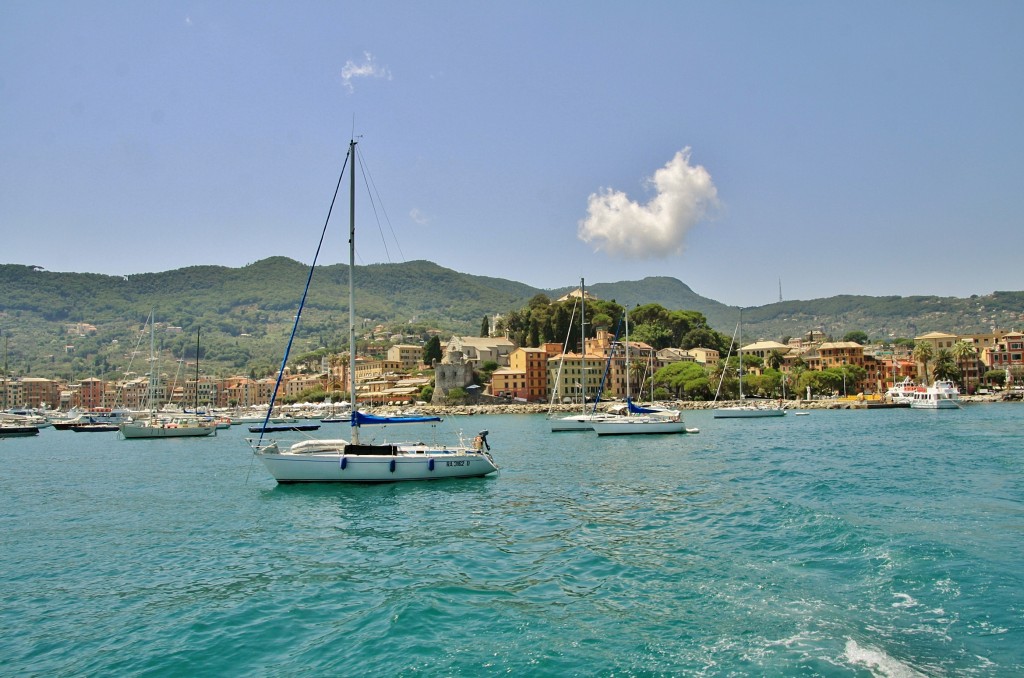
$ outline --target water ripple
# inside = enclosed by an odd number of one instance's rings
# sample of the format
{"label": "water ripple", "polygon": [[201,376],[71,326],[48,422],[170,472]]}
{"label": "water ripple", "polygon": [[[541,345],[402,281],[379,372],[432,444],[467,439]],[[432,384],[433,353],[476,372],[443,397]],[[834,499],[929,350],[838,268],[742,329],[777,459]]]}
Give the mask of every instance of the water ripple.
{"label": "water ripple", "polygon": [[1024,484],[1019,409],[975,406],[943,418],[902,410],[878,412],[814,412],[814,416],[761,422],[716,422],[706,412],[687,415],[701,435],[636,440],[549,433],[541,416],[476,417],[475,426],[488,427],[502,471],[498,477],[406,485],[278,487],[251,460],[234,430],[209,440],[155,441],[153,446],[53,431],[0,447],[11,471],[0,478],[5,544],[0,559],[6,578],[0,675],[461,675],[526,674],[540,676],[780,675],[1011,675],[1024,672],[1024,572]]}

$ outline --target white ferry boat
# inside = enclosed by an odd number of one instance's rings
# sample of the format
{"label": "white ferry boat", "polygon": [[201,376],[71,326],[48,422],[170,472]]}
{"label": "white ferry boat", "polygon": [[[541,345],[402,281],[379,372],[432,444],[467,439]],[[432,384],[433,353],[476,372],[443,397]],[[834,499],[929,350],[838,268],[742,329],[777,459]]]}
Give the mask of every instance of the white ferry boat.
{"label": "white ferry boat", "polygon": [[960,407],[959,400],[959,391],[951,381],[945,380],[937,380],[931,387],[918,387],[913,393],[913,397],[910,404],[912,409],[956,409]]}

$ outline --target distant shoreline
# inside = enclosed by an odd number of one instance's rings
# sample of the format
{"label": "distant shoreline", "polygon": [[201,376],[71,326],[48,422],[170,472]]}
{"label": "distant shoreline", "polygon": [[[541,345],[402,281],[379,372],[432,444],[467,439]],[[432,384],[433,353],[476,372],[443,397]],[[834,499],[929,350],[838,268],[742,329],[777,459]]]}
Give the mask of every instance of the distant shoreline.
{"label": "distant shoreline", "polygon": [[[423,413],[450,416],[464,416],[480,414],[534,414],[559,413],[570,414],[581,411],[579,404],[569,405],[560,404],[556,405],[516,403],[500,404],[452,405],[427,405],[418,407]],[[845,399],[804,400],[785,400],[787,410],[870,409],[867,402],[849,398]],[[708,410],[723,407],[739,405],[741,401],[669,401],[661,404],[669,408],[687,411]],[[976,396],[962,396],[958,399],[964,404],[1003,402],[1022,402],[1016,398],[1007,398],[1002,394]],[[381,407],[368,409],[375,413],[384,413],[393,412],[402,408]],[[613,407],[622,403],[611,402],[598,404],[598,411],[606,411]],[[774,404],[779,401],[759,399],[753,402]]]}

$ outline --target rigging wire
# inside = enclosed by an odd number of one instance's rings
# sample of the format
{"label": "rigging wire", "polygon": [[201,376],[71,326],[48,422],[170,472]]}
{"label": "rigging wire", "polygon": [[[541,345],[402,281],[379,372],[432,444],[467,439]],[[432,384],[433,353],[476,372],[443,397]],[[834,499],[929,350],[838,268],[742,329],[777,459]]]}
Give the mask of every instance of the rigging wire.
{"label": "rigging wire", "polygon": [[346,153],[346,157],[334,191],[314,257],[309,270],[306,283],[295,318],[292,330],[288,341],[270,400],[266,416],[262,425],[257,443],[257,447],[261,445],[268,424],[272,414],[283,375],[297,330],[301,316],[309,291],[315,269],[325,238],[327,229],[346,169],[351,159],[350,153]]}
{"label": "rigging wire", "polygon": [[367,164],[365,156],[362,151],[357,149],[360,161],[359,166],[372,211],[373,211],[378,230],[388,263],[393,263],[388,246],[388,241],[383,229],[380,213],[378,213],[378,201],[380,204],[380,212],[383,213],[384,221],[387,225],[401,261],[405,261],[405,256],[381,197]]}
{"label": "rigging wire", "polygon": [[[572,313],[568,325],[568,329],[562,352],[561,358],[555,380],[555,383],[558,387],[558,393],[561,394],[562,386],[562,371],[564,363],[565,352],[571,337],[575,315],[578,304],[578,300],[574,301]],[[548,416],[551,416],[557,389],[552,388],[552,392],[551,399],[549,403],[549,409]]]}

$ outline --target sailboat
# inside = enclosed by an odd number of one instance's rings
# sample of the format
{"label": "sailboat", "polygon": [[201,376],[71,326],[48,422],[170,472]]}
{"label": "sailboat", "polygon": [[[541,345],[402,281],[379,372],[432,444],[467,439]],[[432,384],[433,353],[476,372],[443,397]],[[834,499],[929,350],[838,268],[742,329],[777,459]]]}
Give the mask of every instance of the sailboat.
{"label": "sailboat", "polygon": [[[118,428],[123,439],[140,439],[190,437],[202,437],[216,433],[216,424],[212,421],[200,421],[197,416],[159,416],[156,410],[157,402],[156,394],[159,383],[158,367],[155,350],[155,332],[153,314],[150,314],[150,327],[151,333],[149,386],[148,397],[148,416],[134,421],[121,423]],[[198,405],[198,339],[199,335],[197,330],[196,400]]]}
{"label": "sailboat", "polygon": [[599,436],[620,435],[666,434],[688,433],[679,410],[667,410],[641,407],[632,402],[630,393],[629,368],[630,364],[628,318],[628,314],[626,318],[625,350],[626,394],[627,414],[592,422],[592,427]]}
{"label": "sailboat", "polygon": [[[739,360],[738,374],[739,378],[739,405],[721,407],[714,410],[713,417],[717,419],[722,418],[753,418],[780,417],[785,415],[786,411],[783,407],[774,405],[758,406],[746,404],[742,388],[743,384],[743,371],[742,352],[737,342],[737,353]],[[741,329],[742,325],[742,308],[734,337],[734,341],[738,339],[742,341]]]}
{"label": "sailboat", "polygon": [[[587,412],[587,384],[586,345],[585,286],[583,277],[580,281],[581,347],[580,363],[581,369],[580,383],[581,391],[581,412],[551,420],[551,432],[586,431],[593,430],[592,422],[613,418],[615,416],[605,413],[596,412],[596,404]],[[557,382],[560,388],[553,391],[552,397],[561,390],[562,378],[560,365]]]}
{"label": "sailboat", "polygon": [[[352,408],[351,425],[351,439],[308,439],[283,447],[277,440],[265,440],[263,436],[248,440],[255,454],[278,483],[342,482],[347,483],[385,482],[477,477],[488,475],[498,470],[491,455],[486,430],[479,432],[470,446],[461,441],[451,445],[432,445],[421,442],[409,443],[364,443],[360,441],[360,430],[362,426],[440,421],[439,417],[378,417],[358,411],[356,386],[356,335],[354,282],[355,264],[355,179],[356,141],[351,140],[348,153],[350,180],[349,278],[349,377]],[[295,321],[297,327],[316,263],[315,256]],[[267,414],[268,419],[278,392],[275,388]],[[278,387],[288,355],[286,350],[278,380]]]}

